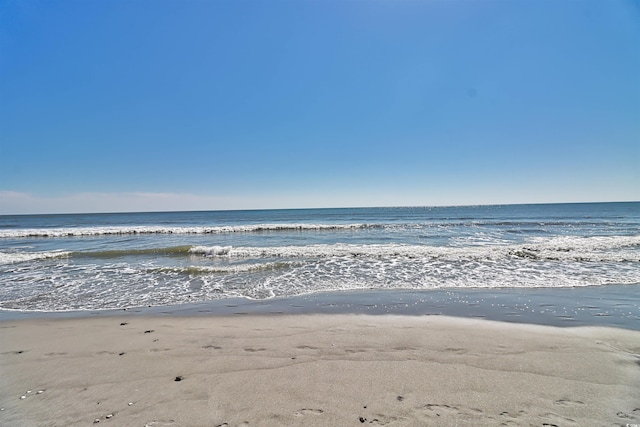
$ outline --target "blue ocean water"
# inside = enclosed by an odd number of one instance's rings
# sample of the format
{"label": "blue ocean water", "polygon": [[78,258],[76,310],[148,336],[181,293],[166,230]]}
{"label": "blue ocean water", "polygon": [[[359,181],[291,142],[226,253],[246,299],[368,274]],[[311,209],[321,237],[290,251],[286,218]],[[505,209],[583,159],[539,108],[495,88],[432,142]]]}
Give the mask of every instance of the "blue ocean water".
{"label": "blue ocean water", "polygon": [[240,297],[255,299],[295,296],[327,291],[519,288],[604,286],[619,284],[640,284],[640,202],[610,203],[447,207],[423,207],[148,213],[0,216],[0,309],[54,311],[120,308],[177,304]]}

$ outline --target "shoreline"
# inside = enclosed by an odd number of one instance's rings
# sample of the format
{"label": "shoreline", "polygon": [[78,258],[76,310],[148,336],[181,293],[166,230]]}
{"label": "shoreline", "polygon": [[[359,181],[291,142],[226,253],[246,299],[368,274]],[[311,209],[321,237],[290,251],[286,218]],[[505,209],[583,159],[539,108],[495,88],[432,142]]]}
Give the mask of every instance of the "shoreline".
{"label": "shoreline", "polygon": [[565,288],[488,288],[413,290],[371,290],[324,292],[291,297],[256,300],[241,298],[232,298],[163,306],[139,307],[124,309],[90,310],[55,312],[0,310],[0,323],[10,320],[48,318],[53,319],[129,316],[219,316],[322,314],[340,315],[349,314],[420,316],[447,316],[484,319],[504,322],[566,327],[587,326],[602,326],[640,330],[640,284],[628,285],[614,285]]}
{"label": "shoreline", "polygon": [[344,314],[176,316],[150,315],[108,317],[7,320],[0,323],[3,348],[0,358],[3,382],[0,392],[0,424],[19,426],[114,424],[147,426],[334,425],[541,425],[617,425],[640,424],[640,332],[610,327],[565,328],[452,317]]}

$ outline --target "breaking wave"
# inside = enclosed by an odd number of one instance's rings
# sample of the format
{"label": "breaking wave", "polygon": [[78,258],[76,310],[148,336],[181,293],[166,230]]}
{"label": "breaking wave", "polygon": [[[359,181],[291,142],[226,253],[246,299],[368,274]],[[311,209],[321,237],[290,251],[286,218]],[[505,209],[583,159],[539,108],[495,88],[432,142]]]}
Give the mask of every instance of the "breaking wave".
{"label": "breaking wave", "polygon": [[617,237],[560,237],[523,245],[496,245],[457,247],[393,244],[341,244],[265,247],[243,247],[237,248],[216,246],[212,247],[199,246],[191,249],[190,253],[208,256],[226,256],[234,258],[317,258],[340,257],[385,258],[427,258],[445,260],[473,259],[478,260],[497,260],[507,258],[516,258],[536,260],[559,261],[640,262],[640,236]]}
{"label": "breaking wave", "polygon": [[256,224],[254,225],[199,227],[166,227],[158,226],[102,227],[70,228],[24,229],[0,230],[0,238],[40,238],[98,236],[121,235],[186,234],[215,234],[248,233],[282,231],[323,231],[352,230],[356,229],[385,227],[383,224]]}
{"label": "breaking wave", "polygon": [[229,255],[232,248],[231,246],[223,246],[225,247],[217,246],[213,246],[209,247],[203,246],[194,246],[189,249],[189,253],[193,254],[197,254],[209,256],[216,256]]}
{"label": "breaking wave", "polygon": [[535,239],[527,244],[509,244],[474,246],[440,246],[397,244],[352,244],[340,243],[296,246],[248,247],[186,245],[169,247],[79,252],[60,251],[42,252],[0,252],[0,264],[7,264],[50,259],[63,257],[107,259],[133,256],[164,257],[175,257],[198,256],[208,258],[274,258],[278,259],[305,258],[357,257],[374,259],[417,258],[440,260],[500,260],[509,258],[548,261],[640,262],[640,236],[598,236],[596,237],[562,237]]}
{"label": "breaking wave", "polygon": [[32,261],[56,258],[68,257],[72,252],[66,251],[51,251],[49,252],[0,252],[0,265],[5,264],[11,264]]}
{"label": "breaking wave", "polygon": [[295,264],[288,262],[266,262],[268,263],[247,264],[243,264],[224,266],[197,266],[175,267],[161,267],[147,270],[148,273],[167,273],[182,274],[192,276],[215,274],[232,274],[248,272],[255,272],[286,269]]}
{"label": "breaking wave", "polygon": [[[592,222],[532,221],[483,221],[470,220],[466,221],[443,221],[396,223],[361,223],[339,224],[307,223],[273,223],[225,226],[119,226],[85,227],[37,228],[0,229],[0,239],[84,237],[89,236],[157,235],[209,235],[243,233],[280,232],[296,232],[367,230],[375,229],[380,230],[408,230],[442,228],[457,228],[461,227],[470,228],[490,227],[506,229],[513,228],[520,231],[530,229],[543,230],[550,227],[597,227],[603,224]],[[631,228],[633,224],[616,223],[615,227],[619,229],[626,227]]]}

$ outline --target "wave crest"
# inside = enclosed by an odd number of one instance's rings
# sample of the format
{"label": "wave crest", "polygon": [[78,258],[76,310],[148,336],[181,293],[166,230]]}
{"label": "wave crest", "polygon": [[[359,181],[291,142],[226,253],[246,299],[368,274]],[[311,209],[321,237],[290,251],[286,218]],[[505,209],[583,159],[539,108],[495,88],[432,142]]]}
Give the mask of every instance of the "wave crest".
{"label": "wave crest", "polygon": [[204,246],[194,246],[189,249],[189,254],[195,254],[209,256],[220,256],[229,255],[232,248],[231,246],[214,246],[210,247]]}
{"label": "wave crest", "polygon": [[0,264],[11,264],[23,262],[56,258],[67,257],[71,254],[71,252],[65,251],[53,251],[49,252],[0,252]]}
{"label": "wave crest", "polygon": [[292,224],[260,224],[236,226],[190,227],[133,226],[129,227],[102,227],[68,228],[28,229],[0,230],[0,238],[44,238],[67,237],[125,235],[156,234],[220,234],[266,232],[277,231],[308,231],[331,230],[351,230],[355,229],[383,227],[383,224],[318,224],[294,223]]}

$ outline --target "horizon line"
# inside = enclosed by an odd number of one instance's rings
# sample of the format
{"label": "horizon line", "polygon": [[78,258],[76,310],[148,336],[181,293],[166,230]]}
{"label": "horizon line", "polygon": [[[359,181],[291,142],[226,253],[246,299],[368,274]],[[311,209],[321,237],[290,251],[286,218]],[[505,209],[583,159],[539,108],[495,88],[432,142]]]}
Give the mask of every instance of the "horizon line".
{"label": "horizon line", "polygon": [[347,206],[309,207],[266,208],[232,209],[205,209],[183,210],[160,210],[138,211],[134,210],[128,211],[87,211],[65,212],[31,213],[0,213],[0,217],[11,216],[29,216],[82,215],[113,215],[136,214],[188,213],[193,212],[214,212],[281,211],[310,210],[349,209],[396,209],[419,208],[454,208],[477,207],[520,206],[568,205],[591,204],[609,204],[632,203],[640,203],[640,200],[617,200],[615,201],[589,201],[567,202],[535,202],[471,204],[413,205]]}

